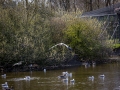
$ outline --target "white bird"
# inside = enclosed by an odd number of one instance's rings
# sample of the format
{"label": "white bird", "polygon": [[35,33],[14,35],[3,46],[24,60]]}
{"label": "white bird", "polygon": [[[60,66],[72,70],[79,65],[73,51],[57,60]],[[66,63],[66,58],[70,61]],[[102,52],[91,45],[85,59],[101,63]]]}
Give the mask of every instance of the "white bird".
{"label": "white bird", "polygon": [[72,77],[72,73],[69,73],[69,77]]}
{"label": "white bird", "polygon": [[66,71],[64,75],[67,76],[70,74]]}
{"label": "white bird", "polygon": [[46,72],[46,69],[44,69],[44,72]]}
{"label": "white bird", "polygon": [[75,80],[73,79],[69,81],[71,82],[69,83],[75,83]]}
{"label": "white bird", "polygon": [[50,48],[49,50],[57,46],[62,46],[62,45],[66,47],[67,49],[72,50],[72,48],[67,45],[63,43],[59,43],[55,45]]}
{"label": "white bird", "polygon": [[20,62],[13,64],[13,66],[17,66],[22,65],[22,62],[24,61],[20,61]]}
{"label": "white bird", "polygon": [[88,77],[90,81],[91,79],[93,81],[94,80],[94,76],[89,76],[91,77]]}
{"label": "white bird", "polygon": [[90,79],[94,79],[94,76],[90,76],[92,77],[87,77]]}
{"label": "white bird", "polygon": [[105,77],[105,75],[103,74],[101,75],[99,76],[101,77]]}
{"label": "white bird", "polygon": [[2,78],[6,78],[6,74],[4,74],[0,76],[4,77]]}
{"label": "white bird", "polygon": [[68,72],[66,71],[67,72],[62,72],[62,75],[58,76],[58,78],[65,79],[68,77]]}
{"label": "white bird", "polygon": [[3,89],[8,88],[9,88],[8,85],[8,83],[6,81],[3,85],[2,83],[2,88],[5,88]]}
{"label": "white bird", "polygon": [[26,80],[30,80],[30,76],[25,76],[24,80],[25,79]]}
{"label": "white bird", "polygon": [[62,75],[58,76],[60,78],[72,77],[72,73],[68,73],[66,70],[66,72],[62,72]]}
{"label": "white bird", "polygon": [[67,72],[62,72],[62,75],[65,75],[66,73]]}

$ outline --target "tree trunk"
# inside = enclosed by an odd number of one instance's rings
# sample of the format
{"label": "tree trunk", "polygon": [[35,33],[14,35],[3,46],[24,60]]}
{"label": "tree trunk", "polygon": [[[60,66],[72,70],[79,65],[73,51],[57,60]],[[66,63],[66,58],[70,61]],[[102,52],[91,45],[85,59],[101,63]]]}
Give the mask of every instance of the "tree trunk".
{"label": "tree trunk", "polygon": [[100,1],[98,0],[97,7],[99,10],[100,2]]}
{"label": "tree trunk", "polygon": [[106,7],[111,5],[111,0],[105,0]]}
{"label": "tree trunk", "polygon": [[90,11],[94,10],[93,9],[92,4],[92,0],[90,0],[89,4],[90,2]]}
{"label": "tree trunk", "polygon": [[73,6],[74,8],[75,13],[76,11],[76,0],[74,0]]}
{"label": "tree trunk", "polygon": [[6,0],[0,0],[0,5],[3,6],[5,1]]}
{"label": "tree trunk", "polygon": [[66,11],[70,11],[70,0],[66,0],[65,3],[65,9]]}

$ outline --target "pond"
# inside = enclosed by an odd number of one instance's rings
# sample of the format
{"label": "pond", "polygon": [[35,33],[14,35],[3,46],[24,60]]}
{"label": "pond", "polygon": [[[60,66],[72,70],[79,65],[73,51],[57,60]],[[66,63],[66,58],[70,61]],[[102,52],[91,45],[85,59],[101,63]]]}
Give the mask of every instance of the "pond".
{"label": "pond", "polygon": [[[2,84],[6,82],[8,83],[9,87],[12,86],[13,86],[14,90],[120,90],[120,63],[112,63],[108,64],[104,64],[93,67],[89,67],[85,68],[84,66],[76,67],[67,69],[57,70],[53,70],[47,71],[46,69],[46,72],[42,71],[38,71],[22,72],[16,72],[6,73],[6,77],[0,77],[0,84]],[[68,77],[68,81],[67,83],[63,81],[63,79],[57,77],[60,75],[62,75],[62,72],[66,72],[67,71],[68,73],[72,73],[72,76],[70,77]],[[25,77],[26,76],[30,76],[30,80],[26,80]],[[76,81],[74,83],[70,83],[70,80],[73,79]],[[105,77],[100,77],[100,75],[103,75],[104,73]],[[94,78],[88,78],[92,76],[94,76]],[[0,90],[2,90],[2,86],[1,85]],[[1,75],[3,74],[2,72]]]}

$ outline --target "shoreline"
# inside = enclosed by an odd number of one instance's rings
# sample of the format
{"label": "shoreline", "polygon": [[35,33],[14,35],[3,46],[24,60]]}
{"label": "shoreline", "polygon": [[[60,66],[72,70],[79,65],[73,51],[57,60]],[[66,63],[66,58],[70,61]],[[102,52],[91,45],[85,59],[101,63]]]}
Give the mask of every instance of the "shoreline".
{"label": "shoreline", "polygon": [[[84,62],[84,66],[85,64],[88,65],[93,65],[92,60],[91,62],[81,61],[72,60],[72,62],[65,64],[58,65],[54,66],[50,65],[52,66],[39,66],[39,65],[35,67],[31,67],[22,65],[23,66],[17,66],[9,68],[0,67],[2,69],[0,69],[2,73],[5,72],[21,72],[36,71],[43,71],[44,69],[49,70],[57,70],[70,68],[82,66]],[[97,60],[95,63],[96,65],[109,63],[120,62],[120,56],[113,55],[115,56],[112,56],[108,58],[101,60]]]}

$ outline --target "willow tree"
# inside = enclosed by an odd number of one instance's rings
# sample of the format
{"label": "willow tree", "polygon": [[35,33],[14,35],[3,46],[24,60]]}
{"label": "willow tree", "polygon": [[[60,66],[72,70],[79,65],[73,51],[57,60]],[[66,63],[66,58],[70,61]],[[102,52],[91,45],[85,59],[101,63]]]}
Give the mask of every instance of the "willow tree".
{"label": "willow tree", "polygon": [[17,4],[13,7],[10,7],[12,6],[6,8],[0,7],[0,17],[3,17],[1,18],[0,19],[0,35],[1,39],[0,48],[0,56],[1,62],[8,62],[12,63],[20,61],[35,62],[41,62],[47,57],[46,55],[46,51],[48,51],[49,47],[49,42],[50,42],[49,38],[50,36],[49,32],[50,24],[49,22],[51,17],[53,16],[49,9],[44,6],[44,4],[38,4],[36,5],[37,2],[29,3],[28,1],[27,6],[27,10],[26,7],[24,4],[24,2],[23,0]]}

